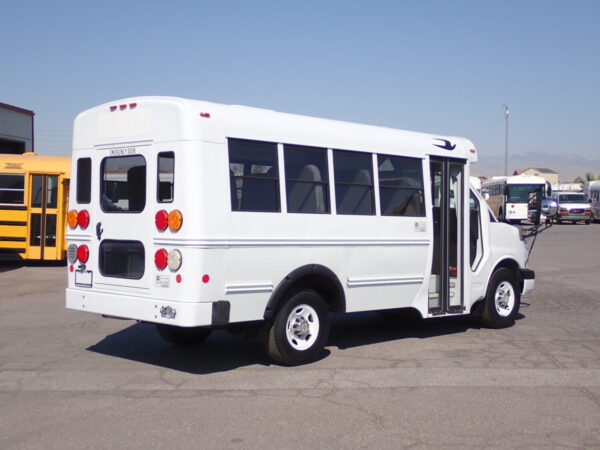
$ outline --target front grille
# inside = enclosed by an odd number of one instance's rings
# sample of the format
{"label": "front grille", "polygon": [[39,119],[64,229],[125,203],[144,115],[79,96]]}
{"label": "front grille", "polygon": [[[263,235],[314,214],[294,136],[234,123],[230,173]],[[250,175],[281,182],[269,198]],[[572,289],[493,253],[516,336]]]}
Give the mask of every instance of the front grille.
{"label": "front grille", "polygon": [[100,244],[99,265],[100,271],[104,277],[110,277],[132,279],[140,279],[144,276],[145,258],[145,251],[142,243],[138,241],[105,240]]}
{"label": "front grille", "polygon": [[570,213],[577,214],[581,214],[585,211],[582,209],[572,209],[571,208]]}

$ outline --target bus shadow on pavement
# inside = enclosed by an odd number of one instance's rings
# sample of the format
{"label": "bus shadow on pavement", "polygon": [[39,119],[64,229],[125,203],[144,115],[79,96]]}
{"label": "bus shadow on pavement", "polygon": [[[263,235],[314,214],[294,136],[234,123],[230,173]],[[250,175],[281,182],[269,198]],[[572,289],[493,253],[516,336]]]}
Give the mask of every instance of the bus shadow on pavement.
{"label": "bus shadow on pavement", "polygon": [[169,343],[159,336],[153,324],[143,323],[137,323],[122,330],[107,336],[101,341],[86,349],[93,352],[175,370],[192,374],[206,374],[230,371],[241,367],[253,365],[270,365],[270,361],[256,342],[241,335],[233,335],[225,330],[215,330],[205,342],[189,346],[177,346]]}
{"label": "bus shadow on pavement", "polygon": [[[242,367],[254,365],[268,366],[273,364],[266,355],[258,341],[248,337],[244,334],[234,335],[225,330],[215,330],[204,343],[186,347],[173,345],[163,340],[158,334],[153,324],[143,323],[136,323],[115,333],[108,335],[98,343],[87,348],[88,351],[193,374],[207,374],[230,371]],[[393,312],[381,313],[369,312],[346,314],[332,314],[331,319],[331,330],[327,347],[336,347],[340,350],[409,338],[424,339],[465,332],[470,329],[480,328],[476,320],[466,316],[424,320],[405,312],[397,314]],[[331,354],[331,350],[326,350],[324,358]],[[525,317],[520,313],[516,320],[520,320]]]}

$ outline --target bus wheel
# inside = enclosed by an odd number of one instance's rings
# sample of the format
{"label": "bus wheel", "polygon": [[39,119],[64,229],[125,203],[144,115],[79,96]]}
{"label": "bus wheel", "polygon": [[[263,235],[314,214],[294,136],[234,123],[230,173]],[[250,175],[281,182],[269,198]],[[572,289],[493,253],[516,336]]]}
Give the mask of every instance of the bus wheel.
{"label": "bus wheel", "polygon": [[308,289],[292,291],[279,309],[273,321],[269,327],[267,337],[267,353],[275,361],[285,365],[299,365],[314,361],[320,357],[323,352],[329,333],[329,320],[327,307],[321,296],[315,291]]}
{"label": "bus wheel", "polygon": [[482,321],[483,325],[491,328],[505,328],[513,325],[520,306],[520,292],[518,283],[515,274],[510,270],[506,268],[500,268],[494,272],[490,280],[482,313]]}
{"label": "bus wheel", "polygon": [[196,344],[202,342],[208,338],[212,331],[211,329],[204,327],[180,327],[171,325],[157,324],[156,327],[158,332],[162,338],[171,343],[176,345],[187,346]]}

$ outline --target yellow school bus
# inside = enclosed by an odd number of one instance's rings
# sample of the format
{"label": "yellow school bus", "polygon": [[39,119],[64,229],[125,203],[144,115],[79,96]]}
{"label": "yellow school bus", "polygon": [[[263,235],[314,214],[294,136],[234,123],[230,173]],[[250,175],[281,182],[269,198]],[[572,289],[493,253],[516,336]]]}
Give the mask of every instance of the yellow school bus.
{"label": "yellow school bus", "polygon": [[70,156],[44,156],[33,153],[17,154],[0,154],[0,260],[30,260],[51,261],[64,260],[66,255],[65,228],[69,188],[71,160]]}

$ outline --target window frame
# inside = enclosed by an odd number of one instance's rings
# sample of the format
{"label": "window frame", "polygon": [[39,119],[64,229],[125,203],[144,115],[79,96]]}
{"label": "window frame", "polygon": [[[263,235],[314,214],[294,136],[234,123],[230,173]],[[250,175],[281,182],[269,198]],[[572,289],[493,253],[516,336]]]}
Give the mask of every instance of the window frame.
{"label": "window frame", "polygon": [[[91,157],[82,157],[77,160],[77,169],[76,192],[76,203],[81,204],[90,204],[91,202],[92,173],[92,161]],[[81,176],[81,169],[80,164],[85,162],[89,164],[87,169],[89,176],[86,182],[85,189],[86,187],[86,196],[83,200],[80,194],[82,189]],[[87,198],[87,201],[84,199]]]}
{"label": "window frame", "polygon": [[26,200],[25,195],[25,174],[21,173],[9,173],[3,172],[5,173],[0,173],[0,175],[5,175],[17,177],[21,177],[23,188],[21,189],[8,188],[0,187],[0,191],[13,192],[22,192],[22,197],[21,202],[0,202],[0,204],[5,205],[24,205]]}
{"label": "window frame", "polygon": [[[146,208],[147,203],[148,173],[148,167],[146,159],[144,155],[136,153],[137,154],[114,156],[107,156],[102,159],[99,169],[100,173],[99,180],[100,185],[99,196],[100,196],[99,203],[103,213],[112,214],[141,214]],[[139,210],[120,210],[122,209],[112,210],[106,209],[102,200],[102,196],[104,195],[104,170],[106,162],[110,159],[117,159],[134,158],[139,157],[143,159],[146,172],[144,183],[144,206]]]}
{"label": "window frame", "polygon": [[[377,208],[375,202],[375,184],[373,164],[373,152],[354,151],[337,149],[332,149],[334,181],[333,180],[335,199],[336,215],[367,216],[377,216]],[[358,183],[343,181],[338,181],[336,162],[335,164],[336,155],[343,155],[364,156],[368,161],[368,168],[369,170],[371,183],[369,184]],[[366,214],[362,213],[344,212],[340,212],[340,208],[338,192],[338,186],[359,187],[365,187],[369,188],[369,196],[371,208],[371,212]]]}
{"label": "window frame", "polygon": [[[287,213],[296,214],[331,214],[331,208],[329,166],[328,149],[323,147],[317,147],[293,144],[283,144],[283,164],[285,176],[285,187],[286,209]],[[314,181],[297,178],[292,178],[288,176],[288,151],[309,152],[321,153],[323,158],[323,169],[321,174],[326,179],[319,181]],[[312,211],[290,210],[290,190],[292,183],[300,183],[315,186],[321,186],[324,195],[325,211]]]}
{"label": "window frame", "polygon": [[[376,157],[378,180],[379,202],[380,214],[383,217],[426,217],[426,208],[423,167],[423,159],[419,158],[377,153]],[[380,168],[385,159],[397,160],[401,165],[401,160],[409,160],[417,164],[419,168],[419,173],[420,177],[418,181],[420,182],[420,187],[408,187],[382,183],[382,178]],[[420,194],[420,215],[395,214],[386,214],[384,210],[382,201],[383,198],[382,191],[387,189],[398,191],[415,191]]]}
{"label": "window frame", "polygon": [[[230,204],[231,212],[272,213],[282,213],[282,208],[280,170],[280,166],[278,144],[275,142],[227,137],[228,164],[230,187],[230,196],[231,200]],[[272,169],[274,174],[270,176],[245,175],[245,170],[242,175],[236,175],[231,168],[231,164],[240,164],[232,161],[232,143],[237,143],[251,145],[257,145],[267,147],[272,147],[274,157]],[[242,209],[244,189],[244,180],[252,180],[270,182],[274,183],[275,209],[264,210],[250,209]],[[242,198],[239,209],[234,208],[234,194],[231,190],[235,185],[235,197],[237,201],[237,192],[242,189]],[[238,180],[242,181],[241,188],[238,188]]]}
{"label": "window frame", "polygon": [[[157,203],[165,204],[174,203],[174,196],[175,192],[174,188],[175,176],[175,151],[164,151],[158,153],[157,156],[156,181],[156,195]],[[170,200],[161,200],[160,193],[160,162],[161,156],[166,154],[171,154],[173,162],[173,169],[171,173],[173,180],[171,186],[172,194]]]}

